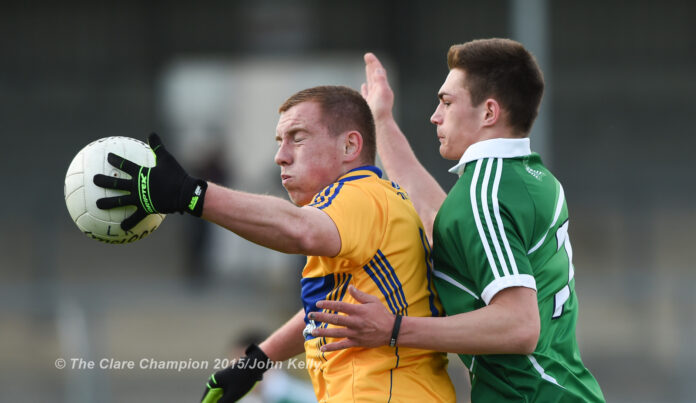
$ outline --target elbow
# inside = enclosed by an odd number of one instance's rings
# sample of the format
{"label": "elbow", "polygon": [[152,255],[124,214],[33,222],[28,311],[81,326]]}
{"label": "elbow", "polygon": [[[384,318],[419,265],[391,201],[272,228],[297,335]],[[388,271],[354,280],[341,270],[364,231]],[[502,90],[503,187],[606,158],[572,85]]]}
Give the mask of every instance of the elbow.
{"label": "elbow", "polygon": [[297,226],[289,233],[289,248],[293,251],[290,253],[302,254],[308,256],[335,256],[339,251],[334,251],[331,247],[330,237],[325,236],[310,226],[303,224]]}
{"label": "elbow", "polygon": [[533,353],[536,349],[538,343],[539,337],[539,333],[538,328],[536,332],[530,331],[526,332],[519,340],[519,345],[520,353],[524,355],[529,355]]}
{"label": "elbow", "polygon": [[283,244],[284,244],[283,252],[294,254],[313,255],[310,252],[315,245],[316,242],[311,231],[303,225],[296,225],[286,229],[281,236],[284,238]]}
{"label": "elbow", "polygon": [[334,223],[329,216],[322,212],[313,208],[307,210],[297,209],[303,212],[297,215],[296,219],[288,220],[284,227],[285,230],[283,235],[289,253],[293,253],[302,254],[308,256],[324,256],[331,257],[335,256],[340,252],[341,244],[339,233]]}
{"label": "elbow", "polygon": [[311,230],[307,229],[306,230],[298,229],[299,230],[295,233],[293,245],[297,248],[295,253],[311,256],[316,256],[315,250],[316,252],[319,242],[316,238],[318,238],[314,235]]}
{"label": "elbow", "polygon": [[535,351],[538,343],[540,332],[540,324],[537,316],[537,320],[526,321],[518,326],[516,334],[514,338],[514,344],[513,348],[516,354],[529,355]]}

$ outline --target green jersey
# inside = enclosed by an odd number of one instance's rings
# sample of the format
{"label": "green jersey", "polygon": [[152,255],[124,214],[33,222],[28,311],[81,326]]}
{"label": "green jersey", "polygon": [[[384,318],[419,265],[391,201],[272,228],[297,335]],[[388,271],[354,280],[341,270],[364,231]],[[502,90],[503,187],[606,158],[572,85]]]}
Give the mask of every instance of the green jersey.
{"label": "green jersey", "polygon": [[471,375],[471,397],[473,402],[530,401],[557,402],[603,402],[604,398],[597,382],[581,361],[575,333],[579,305],[574,289],[574,274],[571,245],[568,236],[568,213],[562,186],[542,163],[538,154],[530,152],[529,139],[496,139],[479,142],[469,147],[457,166],[450,171],[461,175],[437,214],[434,226],[433,253],[435,284],[446,313],[452,315],[482,308],[500,291],[506,288],[520,286],[536,289],[540,316],[540,336],[535,352],[530,355],[460,355]]}

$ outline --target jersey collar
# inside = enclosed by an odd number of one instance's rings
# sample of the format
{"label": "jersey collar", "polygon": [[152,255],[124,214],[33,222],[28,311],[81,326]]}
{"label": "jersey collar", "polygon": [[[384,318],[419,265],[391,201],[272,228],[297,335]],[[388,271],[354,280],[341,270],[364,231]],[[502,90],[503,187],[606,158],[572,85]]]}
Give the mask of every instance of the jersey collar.
{"label": "jersey collar", "polygon": [[343,175],[342,175],[340,179],[348,177],[352,177],[360,175],[360,178],[371,175],[369,173],[375,174],[378,178],[382,178],[382,171],[378,167],[370,165],[367,165],[355,168],[350,170]]}
{"label": "jersey collar", "polygon": [[507,138],[497,138],[486,140],[475,143],[468,147],[457,165],[447,171],[461,176],[465,168],[465,165],[469,162],[484,158],[512,158],[524,156],[531,154],[530,142],[529,138],[517,138],[513,139]]}

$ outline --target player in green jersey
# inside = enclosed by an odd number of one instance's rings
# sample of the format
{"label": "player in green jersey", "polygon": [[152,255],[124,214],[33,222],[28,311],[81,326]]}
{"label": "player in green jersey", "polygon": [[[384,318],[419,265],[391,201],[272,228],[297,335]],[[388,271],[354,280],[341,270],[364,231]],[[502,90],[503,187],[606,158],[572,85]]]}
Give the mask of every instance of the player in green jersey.
{"label": "player in green jersey", "polygon": [[505,39],[485,39],[452,46],[448,54],[449,73],[438,94],[439,103],[430,121],[437,126],[441,156],[459,162],[449,171],[461,176],[447,195],[419,162],[392,116],[393,95],[380,62],[371,53],[365,56],[367,81],[362,90],[373,112],[376,122],[378,151],[389,176],[407,190],[433,242],[434,280],[448,317],[397,318],[373,297],[354,288],[348,290],[362,304],[356,305],[331,301],[318,302],[316,306],[346,314],[315,313],[316,319],[344,327],[314,330],[316,336],[343,337],[341,341],[322,347],[327,351],[356,346],[371,347],[391,343],[397,345],[457,353],[470,370],[472,402],[524,401],[529,402],[603,402],[604,398],[597,382],[581,361],[575,334],[578,306],[574,285],[571,244],[568,235],[568,213],[562,186],[530,149],[529,134],[541,100],[544,84],[542,74],[532,55],[520,43]]}

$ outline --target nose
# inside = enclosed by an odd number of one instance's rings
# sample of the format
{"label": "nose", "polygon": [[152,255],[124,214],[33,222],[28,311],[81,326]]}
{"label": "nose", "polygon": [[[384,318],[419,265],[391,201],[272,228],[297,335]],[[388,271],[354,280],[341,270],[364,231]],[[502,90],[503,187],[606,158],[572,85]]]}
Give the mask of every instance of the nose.
{"label": "nose", "polygon": [[430,118],[430,122],[436,125],[438,125],[442,123],[442,120],[441,115],[439,112],[439,106],[434,112]]}
{"label": "nose", "polygon": [[282,166],[290,164],[292,161],[292,157],[285,142],[282,142],[279,147],[275,155],[274,160],[277,165]]}

